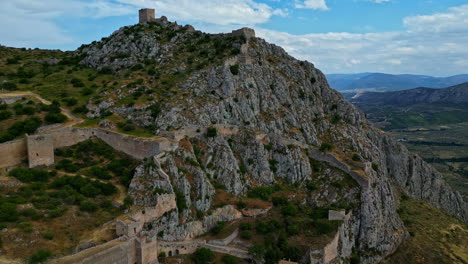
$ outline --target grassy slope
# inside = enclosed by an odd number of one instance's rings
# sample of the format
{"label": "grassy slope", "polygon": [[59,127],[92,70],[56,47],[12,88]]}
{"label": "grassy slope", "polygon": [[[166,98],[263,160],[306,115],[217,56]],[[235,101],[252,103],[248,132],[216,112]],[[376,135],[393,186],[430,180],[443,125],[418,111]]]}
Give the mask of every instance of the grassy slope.
{"label": "grassy slope", "polygon": [[400,215],[411,234],[411,238],[402,244],[396,253],[383,262],[384,264],[403,263],[445,264],[468,263],[468,253],[467,249],[468,241],[468,225],[428,205],[427,203],[411,199],[403,199],[401,203],[401,207],[399,211]]}
{"label": "grassy slope", "polygon": [[[66,159],[72,160],[74,164],[78,164],[81,169],[75,173],[57,169],[57,174],[44,183],[38,182],[24,183],[23,187],[0,187],[0,195],[3,203],[14,203],[19,216],[17,220],[0,222],[0,229],[8,228],[7,232],[0,233],[0,238],[3,242],[2,255],[10,258],[23,259],[31,255],[39,249],[50,250],[54,255],[69,254],[80,242],[92,240],[99,243],[113,239],[115,235],[112,225],[100,226],[122,214],[122,211],[112,206],[103,207],[102,203],[106,200],[122,203],[122,197],[126,197],[126,189],[120,182],[119,176],[110,172],[111,179],[97,179],[88,173],[90,166],[96,166],[104,168],[113,159],[128,159],[125,155],[112,150],[101,141],[96,141],[100,148],[105,150],[105,155],[99,154],[91,147],[86,148],[91,151],[84,153],[76,149],[80,144],[60,150],[64,153],[68,151],[72,155]],[[110,196],[98,195],[94,197],[81,196],[80,199],[93,202],[99,206],[95,211],[89,212],[80,210],[80,202],[70,202],[65,199],[78,196],[75,192],[70,192],[68,186],[55,189],[47,186],[52,182],[66,175],[70,176],[77,175],[83,175],[87,178],[104,183],[111,183],[120,191]],[[0,181],[15,181],[15,179],[7,176],[7,172],[2,170],[0,174]],[[50,216],[51,212],[56,209],[64,210],[64,214],[54,217]],[[31,216],[24,213],[26,208],[35,211],[35,216]],[[42,236],[46,233],[51,233],[54,238],[48,239]],[[132,160],[128,169],[132,170],[137,164]],[[60,163],[63,157],[57,155],[56,164]],[[29,196],[23,189],[33,189]],[[40,185],[45,186],[40,190],[34,190]],[[90,141],[85,141],[80,145],[92,143]],[[25,229],[26,224],[30,227]]]}

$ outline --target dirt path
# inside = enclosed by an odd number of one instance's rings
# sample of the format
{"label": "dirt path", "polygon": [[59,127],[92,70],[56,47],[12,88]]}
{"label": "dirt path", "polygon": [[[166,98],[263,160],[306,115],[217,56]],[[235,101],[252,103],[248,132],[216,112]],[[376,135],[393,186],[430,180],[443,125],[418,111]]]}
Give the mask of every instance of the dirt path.
{"label": "dirt path", "polygon": [[[45,129],[40,131],[42,132],[41,133],[49,132],[55,130],[66,127],[72,127],[79,124],[83,122],[83,120],[79,118],[74,116],[69,110],[62,107],[61,106],[61,111],[68,119],[66,123],[60,124],[56,124],[49,127],[45,127]],[[51,102],[43,98],[39,95],[28,91],[18,91],[16,92],[0,93],[0,98],[20,97],[34,97],[40,101],[42,103],[46,105],[50,105],[52,103]]]}

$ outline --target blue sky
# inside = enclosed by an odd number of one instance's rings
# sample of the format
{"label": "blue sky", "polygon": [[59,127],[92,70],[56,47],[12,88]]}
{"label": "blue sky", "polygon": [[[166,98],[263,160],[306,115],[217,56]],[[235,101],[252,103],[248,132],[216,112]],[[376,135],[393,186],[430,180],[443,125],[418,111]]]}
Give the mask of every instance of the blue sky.
{"label": "blue sky", "polygon": [[399,74],[406,73],[446,76],[468,72],[468,0],[195,0],[1,0],[0,9],[9,11],[0,13],[0,44],[7,46],[72,50],[80,45],[109,35],[120,27],[137,23],[137,10],[142,7],[155,8],[157,15],[166,15],[170,20],[193,25],[198,29],[209,32],[225,32],[244,26],[254,27],[258,36],[283,47],[293,56],[310,61],[327,73],[382,72]]}

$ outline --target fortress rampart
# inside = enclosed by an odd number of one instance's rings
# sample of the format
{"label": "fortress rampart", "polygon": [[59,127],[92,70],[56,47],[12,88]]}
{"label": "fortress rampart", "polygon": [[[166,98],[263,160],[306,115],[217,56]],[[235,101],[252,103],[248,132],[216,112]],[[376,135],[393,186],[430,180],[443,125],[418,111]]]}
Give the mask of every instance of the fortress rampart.
{"label": "fortress rampart", "polygon": [[71,146],[88,139],[94,136],[102,140],[113,148],[139,160],[156,155],[161,151],[161,147],[166,149],[171,147],[173,143],[165,139],[144,139],[97,128],[64,128],[54,131],[48,134],[32,135],[25,138],[0,144],[0,168],[7,167],[19,164],[24,160],[28,160],[29,167],[46,166],[54,165],[54,150],[59,148]]}

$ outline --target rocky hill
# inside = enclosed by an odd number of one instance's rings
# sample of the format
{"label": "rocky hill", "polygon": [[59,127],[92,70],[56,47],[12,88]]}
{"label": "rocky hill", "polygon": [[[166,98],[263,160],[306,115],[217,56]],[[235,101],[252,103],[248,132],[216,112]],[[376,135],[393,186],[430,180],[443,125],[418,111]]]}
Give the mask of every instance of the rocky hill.
{"label": "rocky hill", "polygon": [[468,103],[468,82],[447,88],[441,89],[424,88],[424,87],[400,91],[379,93],[375,92],[367,92],[356,95],[350,100],[354,103],[363,103],[381,105],[406,106],[416,104],[439,104],[443,103],[447,104],[463,104]]}
{"label": "rocky hill", "polygon": [[[321,148],[329,150],[336,157],[346,163],[356,154],[362,162],[362,168],[356,169],[361,176],[359,199],[347,197],[346,192],[334,189],[325,183],[320,186],[319,194],[311,195],[304,201],[312,206],[330,204],[337,200],[358,203],[353,209],[353,224],[349,231],[348,243],[357,248],[362,256],[362,263],[375,263],[393,252],[407,236],[406,229],[397,214],[399,190],[468,221],[468,212],[465,202],[444,183],[440,174],[416,155],[409,153],[406,148],[370,125],[362,113],[342,98],[340,94],[330,88],[323,73],[308,62],[296,60],[279,47],[258,38],[238,38],[226,35],[208,35],[169,23],[144,25],[122,28],[105,40],[80,48],[78,54],[83,57],[81,63],[99,69],[109,68],[116,72],[123,67],[139,65],[146,60],[151,60],[149,72],[161,74],[142,83],[141,87],[156,87],[164,93],[154,98],[153,107],[109,107],[109,111],[117,113],[142,125],[153,125],[157,134],[197,127],[217,126],[219,131],[224,129],[224,137],[218,136],[209,137],[195,133],[175,150],[165,155],[161,164],[170,179],[151,183],[165,189],[170,183],[185,196],[188,206],[206,212],[213,204],[214,188],[212,183],[221,184],[231,195],[242,196],[255,186],[270,186],[279,182],[287,182],[299,188],[319,177],[313,168],[313,150]],[[191,219],[193,211],[185,209],[179,219],[176,215],[170,221],[181,224]],[[146,203],[149,197],[142,198],[135,194],[137,200]],[[113,91],[106,93],[106,98],[113,98]],[[117,93],[119,97],[125,95],[123,89]],[[340,252],[345,258],[351,252]],[[186,161],[197,161],[190,164]]]}
{"label": "rocky hill", "polygon": [[[167,241],[182,240],[199,236],[220,221],[233,220],[229,217],[219,218],[213,210],[226,204],[225,196],[241,199],[254,196],[268,197],[276,190],[282,190],[288,198],[315,210],[322,208],[346,209],[352,215],[340,237],[338,255],[344,262],[357,257],[363,263],[377,263],[394,252],[409,235],[398,214],[399,198],[402,193],[426,202],[468,222],[468,209],[461,196],[450,189],[437,171],[393,139],[371,125],[362,113],[329,86],[323,73],[310,63],[293,58],[281,48],[256,37],[247,29],[231,34],[207,34],[166,21],[122,27],[107,38],[81,47],[70,57],[63,57],[67,63],[78,62],[77,69],[84,66],[94,68],[100,77],[90,73],[88,81],[98,78],[85,107],[80,109],[89,120],[106,120],[101,124],[109,128],[115,127],[112,118],[126,119],[118,125],[125,130],[131,125],[143,128],[155,135],[178,140],[178,144],[138,167],[128,190],[136,205],[154,205],[159,193],[174,193],[177,198],[177,210],[170,211],[151,223],[150,232],[157,232],[160,238]],[[102,75],[114,77],[112,81],[103,79]]]}

